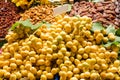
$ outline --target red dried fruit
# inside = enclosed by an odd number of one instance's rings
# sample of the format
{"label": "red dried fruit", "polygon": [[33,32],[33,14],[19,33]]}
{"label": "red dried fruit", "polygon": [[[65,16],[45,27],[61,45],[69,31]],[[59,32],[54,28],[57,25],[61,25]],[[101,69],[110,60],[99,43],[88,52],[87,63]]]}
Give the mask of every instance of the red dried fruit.
{"label": "red dried fruit", "polygon": [[0,1],[0,38],[4,38],[7,33],[8,30],[14,22],[20,18],[19,14],[17,13],[18,11],[17,7],[13,4],[14,3],[8,2]]}

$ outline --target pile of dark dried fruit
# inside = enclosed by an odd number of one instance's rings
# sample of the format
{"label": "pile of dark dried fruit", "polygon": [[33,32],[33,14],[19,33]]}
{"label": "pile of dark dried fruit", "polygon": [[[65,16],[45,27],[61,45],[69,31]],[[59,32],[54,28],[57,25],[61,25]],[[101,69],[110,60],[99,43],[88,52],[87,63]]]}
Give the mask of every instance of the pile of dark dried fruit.
{"label": "pile of dark dried fruit", "polygon": [[120,28],[120,0],[116,0],[115,2],[116,8],[115,10],[116,14],[116,22],[119,22],[114,24],[119,25]]}
{"label": "pile of dark dried fruit", "polygon": [[8,31],[8,30],[14,22],[20,18],[20,15],[18,13],[18,9],[17,8],[13,3],[9,2],[5,2],[1,1],[0,4],[0,38],[4,38]]}
{"label": "pile of dark dried fruit", "polygon": [[110,25],[111,24],[115,26],[117,29],[119,26],[120,25],[118,20],[120,20],[120,19],[119,17],[117,21],[116,18],[116,12],[115,11],[116,7],[115,3],[111,1],[101,2],[95,3],[91,2],[81,1],[82,2],[77,2],[74,4],[72,9],[69,15],[72,16],[76,15],[85,16],[91,17],[93,20],[93,22],[101,22],[103,25],[104,26]]}

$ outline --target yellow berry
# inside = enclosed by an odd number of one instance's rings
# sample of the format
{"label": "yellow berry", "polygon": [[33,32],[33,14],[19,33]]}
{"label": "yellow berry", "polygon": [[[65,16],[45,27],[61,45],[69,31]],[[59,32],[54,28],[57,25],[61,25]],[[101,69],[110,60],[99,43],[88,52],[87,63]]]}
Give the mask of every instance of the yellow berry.
{"label": "yellow berry", "polygon": [[53,74],[51,73],[47,73],[46,75],[47,79],[53,79]]}

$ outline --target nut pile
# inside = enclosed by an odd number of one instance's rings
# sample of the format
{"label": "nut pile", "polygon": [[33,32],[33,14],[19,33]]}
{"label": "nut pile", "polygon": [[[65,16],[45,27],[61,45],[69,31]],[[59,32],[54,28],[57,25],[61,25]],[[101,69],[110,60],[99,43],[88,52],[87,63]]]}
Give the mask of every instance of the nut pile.
{"label": "nut pile", "polygon": [[0,4],[0,38],[4,38],[7,33],[8,30],[14,22],[20,18],[19,14],[17,14],[17,9],[15,5],[13,3],[9,2],[5,2],[1,1]]}
{"label": "nut pile", "polygon": [[21,15],[21,17],[22,15],[21,20],[31,19],[29,20],[34,24],[38,23],[42,21],[46,21],[50,23],[55,21],[55,19],[53,15],[51,14],[53,14],[53,10],[51,10],[55,7],[52,5],[42,5],[38,6],[31,8],[30,9],[25,11],[26,12]]}
{"label": "nut pile", "polygon": [[120,0],[116,0],[115,5],[116,3],[116,7],[117,6],[115,10],[116,14],[116,21],[119,23],[114,23],[118,25],[119,25],[120,28],[120,4]]}
{"label": "nut pile", "polygon": [[71,16],[75,15],[86,16],[91,17],[93,20],[93,22],[100,22],[104,25],[103,26],[111,25],[109,24],[115,25],[115,27],[118,27],[119,26],[119,22],[115,20],[117,19],[115,19],[116,17],[115,9],[116,7],[114,3],[114,2],[109,1],[103,2],[94,3],[90,2],[82,1],[81,2],[77,2],[73,5],[73,9],[71,11],[69,15]]}

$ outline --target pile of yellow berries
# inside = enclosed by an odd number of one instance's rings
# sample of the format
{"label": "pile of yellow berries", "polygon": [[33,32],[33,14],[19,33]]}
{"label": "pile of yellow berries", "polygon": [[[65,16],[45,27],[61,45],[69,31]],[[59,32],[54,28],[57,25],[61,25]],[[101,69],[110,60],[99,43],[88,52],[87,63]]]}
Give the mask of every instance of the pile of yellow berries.
{"label": "pile of yellow berries", "polygon": [[30,2],[26,0],[11,0],[11,2],[16,3],[14,4],[18,7],[22,7],[20,8],[25,9],[29,8],[34,1],[35,0],[30,0]]}
{"label": "pile of yellow berries", "polygon": [[17,7],[21,7],[22,9],[26,9],[30,7],[32,7],[30,6],[34,3],[44,4],[48,4],[51,3],[47,0],[11,0],[11,2],[15,3]]}
{"label": "pile of yellow berries", "polygon": [[[46,80],[52,80],[54,79],[54,75],[58,73],[60,77],[60,80],[112,80],[120,80],[120,62],[118,59],[117,61],[118,53],[119,48],[115,47],[112,50],[111,47],[105,49],[101,43],[102,41],[105,43],[109,40],[114,41],[115,37],[111,32],[107,35],[105,30],[101,31],[97,30],[95,32],[91,32],[90,30],[92,26],[92,22],[91,18],[85,17],[70,17],[66,16],[63,18],[59,15],[56,22],[52,24],[50,28],[49,28],[44,24],[38,29],[35,31],[36,32],[28,37],[27,38],[26,34],[22,34],[20,36],[18,33],[14,32],[10,32],[6,37],[8,43],[5,44],[2,48],[2,55],[0,55],[0,77],[5,79],[8,78],[11,80],[22,79],[20,78],[26,77],[31,80],[37,80],[35,79]],[[29,32],[30,30],[27,28],[21,31],[25,32],[23,31],[25,30]]]}

